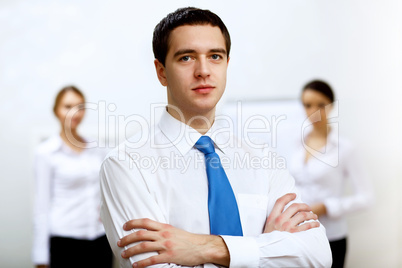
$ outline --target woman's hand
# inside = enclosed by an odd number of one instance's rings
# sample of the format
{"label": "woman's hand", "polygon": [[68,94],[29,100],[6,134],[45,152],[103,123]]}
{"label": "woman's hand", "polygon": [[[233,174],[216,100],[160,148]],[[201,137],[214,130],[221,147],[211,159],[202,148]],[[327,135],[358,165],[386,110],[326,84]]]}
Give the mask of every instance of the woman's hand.
{"label": "woman's hand", "polygon": [[312,210],[312,212],[316,214],[319,217],[327,214],[326,207],[323,203],[317,203],[311,206]]}

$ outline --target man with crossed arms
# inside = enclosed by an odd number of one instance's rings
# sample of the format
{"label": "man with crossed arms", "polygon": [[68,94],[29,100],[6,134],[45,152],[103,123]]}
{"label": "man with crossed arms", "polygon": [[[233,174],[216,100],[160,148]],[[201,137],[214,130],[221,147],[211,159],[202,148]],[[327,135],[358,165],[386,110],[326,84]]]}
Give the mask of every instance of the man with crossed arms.
{"label": "man with crossed arms", "polygon": [[[225,90],[230,48],[230,37],[226,27],[218,16],[209,11],[195,8],[182,8],[168,15],[155,27],[153,41],[156,74],[161,84],[167,88],[168,105],[158,125],[153,128],[147,143],[139,148],[130,148],[141,137],[141,133],[122,144],[108,155],[101,168],[101,183],[102,195],[101,216],[111,246],[122,267],[146,267],[152,265],[159,267],[323,267],[331,267],[331,254],[324,227],[319,224],[317,217],[306,204],[302,203],[295,188],[293,179],[286,170],[248,167],[239,168],[233,163],[236,156],[248,156],[262,159],[268,151],[253,148],[227,130],[215,114],[216,106]],[[167,159],[173,155],[191,165],[185,170],[172,166],[155,168],[144,165],[144,160]],[[224,157],[232,161],[223,168],[220,161]]]}

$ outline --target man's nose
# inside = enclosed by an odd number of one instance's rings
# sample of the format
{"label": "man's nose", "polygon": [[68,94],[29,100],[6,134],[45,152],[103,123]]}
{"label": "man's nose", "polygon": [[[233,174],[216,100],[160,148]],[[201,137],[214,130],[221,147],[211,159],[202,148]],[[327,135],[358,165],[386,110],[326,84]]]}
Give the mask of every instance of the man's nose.
{"label": "man's nose", "polygon": [[195,75],[195,76],[201,78],[205,78],[209,76],[210,75],[210,71],[208,63],[208,60],[205,58],[201,58],[199,59],[198,60],[196,64]]}

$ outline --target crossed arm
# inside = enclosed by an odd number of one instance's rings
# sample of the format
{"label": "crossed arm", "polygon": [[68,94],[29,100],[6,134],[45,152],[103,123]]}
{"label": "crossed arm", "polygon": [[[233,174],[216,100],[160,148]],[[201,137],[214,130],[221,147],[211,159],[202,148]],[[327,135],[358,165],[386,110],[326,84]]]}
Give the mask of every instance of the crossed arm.
{"label": "crossed arm", "polygon": [[[294,191],[294,181],[284,172],[278,170],[270,183],[275,186],[271,189],[270,195],[272,202],[268,205],[270,213],[266,220],[263,233],[256,236],[246,236],[242,237],[205,235],[205,230],[204,235],[191,233],[170,225],[158,202],[151,196],[139,170],[135,168],[127,168],[128,164],[112,156],[103,163],[101,171],[101,194],[102,198],[101,215],[110,244],[116,256],[122,254],[121,267],[145,267],[154,264],[161,264],[157,267],[198,266],[210,267],[214,264],[235,267],[330,267],[331,257],[328,241],[325,235],[325,229],[316,221],[317,217],[306,204],[299,203],[296,194],[285,194]],[[134,215],[140,215],[137,219],[126,222]]]}
{"label": "crossed arm", "polygon": [[[124,247],[134,243],[139,243],[122,252],[122,258],[128,258],[138,254],[149,252],[158,252],[158,254],[133,263],[133,267],[145,267],[156,264],[167,263],[174,263],[179,265],[194,266],[208,263],[212,263],[228,267],[230,263],[230,257],[229,252],[223,239],[219,236],[194,234],[174,227],[168,224],[161,223],[148,219],[137,219],[131,220],[124,224],[123,229],[127,231],[134,229],[142,229],[124,237],[116,243],[120,247]],[[264,233],[269,233],[275,231],[283,231],[291,233],[305,231],[319,226],[319,222],[309,220],[317,220],[317,215],[311,212],[311,208],[307,205],[303,203],[294,203],[285,210],[284,209],[287,204],[296,198],[296,194],[291,193],[283,196],[276,201],[272,211],[268,217],[265,224]]]}

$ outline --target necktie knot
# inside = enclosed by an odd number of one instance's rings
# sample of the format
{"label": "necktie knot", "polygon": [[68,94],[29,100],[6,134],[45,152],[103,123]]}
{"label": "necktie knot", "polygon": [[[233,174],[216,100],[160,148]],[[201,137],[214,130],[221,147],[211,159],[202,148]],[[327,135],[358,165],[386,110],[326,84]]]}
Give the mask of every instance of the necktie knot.
{"label": "necktie knot", "polygon": [[195,147],[199,150],[206,155],[209,154],[214,153],[215,151],[214,145],[212,140],[210,137],[206,136],[201,136],[199,140],[196,142]]}

